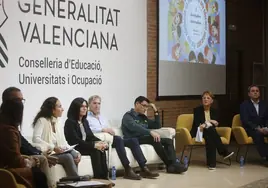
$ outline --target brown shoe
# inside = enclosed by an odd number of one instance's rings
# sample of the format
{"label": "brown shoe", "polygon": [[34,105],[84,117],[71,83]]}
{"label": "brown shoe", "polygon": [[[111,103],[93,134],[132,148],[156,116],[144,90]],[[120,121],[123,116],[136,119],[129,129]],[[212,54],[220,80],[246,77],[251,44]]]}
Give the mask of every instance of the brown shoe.
{"label": "brown shoe", "polygon": [[125,169],[124,179],[125,177],[125,179],[136,180],[141,180],[141,176],[137,175],[132,169],[133,168],[128,167],[130,168]]}
{"label": "brown shoe", "polygon": [[145,166],[141,171],[140,174],[141,177],[151,179],[155,178],[159,176],[159,174],[155,172],[151,172],[148,168],[148,167]]}

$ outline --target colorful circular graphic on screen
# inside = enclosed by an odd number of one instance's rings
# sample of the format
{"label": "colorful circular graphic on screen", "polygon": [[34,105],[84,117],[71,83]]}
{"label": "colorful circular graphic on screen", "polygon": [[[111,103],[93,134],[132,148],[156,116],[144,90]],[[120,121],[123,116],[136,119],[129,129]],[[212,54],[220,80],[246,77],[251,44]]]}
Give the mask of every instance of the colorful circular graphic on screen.
{"label": "colorful circular graphic on screen", "polygon": [[209,34],[208,17],[206,7],[206,3],[205,5],[204,0],[187,0],[184,5],[183,18],[183,24],[184,28],[183,29],[185,37],[191,48],[195,50],[201,48],[205,46],[207,42]]}

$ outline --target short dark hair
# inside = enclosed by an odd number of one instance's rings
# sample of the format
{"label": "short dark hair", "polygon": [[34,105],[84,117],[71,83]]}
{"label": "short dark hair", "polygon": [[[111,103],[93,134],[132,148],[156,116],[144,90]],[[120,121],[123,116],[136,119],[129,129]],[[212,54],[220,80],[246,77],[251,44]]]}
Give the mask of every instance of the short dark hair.
{"label": "short dark hair", "polygon": [[198,55],[198,61],[200,62],[204,62],[204,56],[202,52],[201,51]]}
{"label": "short dark hair", "polygon": [[248,89],[248,94],[250,92],[251,88],[256,87],[260,90],[258,85],[254,84],[253,84],[249,86]]}
{"label": "short dark hair", "polygon": [[145,102],[150,103],[149,99],[143,96],[140,96],[136,98],[134,102],[135,105],[137,102],[142,103],[143,101],[147,101]]}
{"label": "short dark hair", "polygon": [[189,54],[189,61],[195,60],[196,62],[196,56],[194,51],[191,51]]}
{"label": "short dark hair", "polygon": [[213,56],[211,64],[215,64],[216,60],[216,57],[213,53]]}
{"label": "short dark hair", "polygon": [[[71,119],[77,121],[79,120],[80,113],[80,109],[83,103],[85,102],[88,108],[88,102],[83,98],[79,97],[77,98],[76,98],[72,101],[68,110],[67,115],[68,119]],[[82,119],[82,120],[86,119],[87,115],[85,115]]]}
{"label": "short dark hair", "polygon": [[20,92],[22,91],[18,88],[14,87],[8,87],[10,88],[5,89],[3,93],[2,94],[2,102],[3,102],[10,99],[12,95],[13,92]]}
{"label": "short dark hair", "polygon": [[13,93],[16,92],[20,92],[20,89],[19,89],[15,87],[10,87],[6,89],[5,89],[3,93],[2,94],[2,103],[0,107],[0,120],[1,122],[6,121],[8,121],[4,123],[7,123],[13,126],[20,126],[22,123],[24,106],[22,102],[17,100],[13,100],[12,97]]}

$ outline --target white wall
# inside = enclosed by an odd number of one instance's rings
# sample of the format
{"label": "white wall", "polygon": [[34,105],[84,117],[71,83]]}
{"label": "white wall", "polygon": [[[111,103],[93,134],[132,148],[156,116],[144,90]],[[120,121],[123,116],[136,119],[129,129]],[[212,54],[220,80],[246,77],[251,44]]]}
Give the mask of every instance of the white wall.
{"label": "white wall", "polygon": [[[0,32],[5,41],[6,45],[0,39],[0,45],[2,53],[0,49],[0,59],[5,67],[0,67],[0,92],[2,93],[4,89],[10,86],[15,86],[21,89],[26,100],[25,107],[23,127],[23,134],[29,137],[32,133],[31,124],[42,103],[47,97],[54,96],[59,98],[65,108],[65,112],[62,118],[63,123],[66,118],[66,114],[71,101],[76,97],[81,96],[87,99],[94,94],[102,95],[102,113],[112,120],[121,120],[123,114],[133,106],[134,99],[139,95],[146,95],[147,45],[147,24],[146,1],[142,0],[128,0],[128,2],[121,0],[64,0],[0,0]],[[62,68],[48,68],[22,67],[20,64],[20,57],[33,60],[43,60],[46,56],[50,60],[62,61]],[[73,69],[64,66],[67,59],[79,60],[83,62],[92,62],[99,61],[101,66],[101,71],[80,69]],[[104,33],[104,36],[109,33],[111,44],[113,33],[115,36],[114,47],[108,49],[104,46],[98,49],[96,45],[90,46],[94,30],[100,45],[100,32]],[[71,75],[82,77],[102,78],[102,84],[73,84],[71,81]],[[102,24],[102,9],[99,9],[98,19],[98,23],[94,23],[88,22],[88,15],[90,15],[92,20],[96,17],[96,7],[106,7],[104,13],[105,21],[107,17],[115,23]],[[65,79],[65,83],[43,84],[40,77],[51,77],[51,75]],[[40,83],[22,83],[22,75],[38,78]],[[71,28],[73,31],[73,43],[71,46],[66,37],[64,46],[63,29],[64,28],[71,37]],[[89,36],[89,46],[85,45],[81,47],[75,44],[75,37],[79,44],[87,43],[86,32]],[[55,16],[51,15],[50,7],[44,5],[47,1],[53,10],[53,1],[55,4]],[[68,19],[68,6],[71,12],[74,10],[74,5],[76,10],[73,14],[75,17],[75,21],[70,14],[70,19]],[[52,44],[44,44],[44,40],[48,42],[53,42],[53,26],[54,28],[54,41],[60,45]],[[8,60],[7,62],[3,54],[7,54]],[[19,3],[23,10],[28,13],[24,13],[19,7]],[[113,9],[121,10],[117,14]],[[79,12],[81,16],[79,21],[77,20]],[[108,9],[112,10],[110,16]],[[45,15],[45,7],[47,11],[47,15]],[[79,29],[76,37],[75,32]],[[87,10],[90,4],[90,11]],[[62,16],[66,18],[58,18]],[[81,10],[81,3],[83,7]]]}

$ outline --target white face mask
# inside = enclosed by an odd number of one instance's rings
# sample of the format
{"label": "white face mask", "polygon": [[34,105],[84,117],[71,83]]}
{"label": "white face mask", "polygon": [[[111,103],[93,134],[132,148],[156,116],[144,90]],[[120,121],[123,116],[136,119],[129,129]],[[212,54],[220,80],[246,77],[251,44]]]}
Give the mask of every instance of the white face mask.
{"label": "white face mask", "polygon": [[8,18],[8,17],[4,8],[4,0],[0,0],[0,29],[2,27]]}

